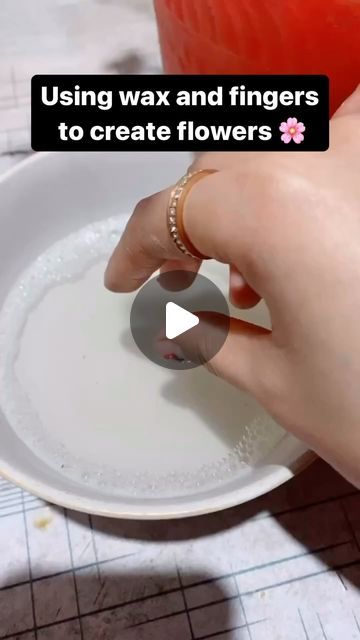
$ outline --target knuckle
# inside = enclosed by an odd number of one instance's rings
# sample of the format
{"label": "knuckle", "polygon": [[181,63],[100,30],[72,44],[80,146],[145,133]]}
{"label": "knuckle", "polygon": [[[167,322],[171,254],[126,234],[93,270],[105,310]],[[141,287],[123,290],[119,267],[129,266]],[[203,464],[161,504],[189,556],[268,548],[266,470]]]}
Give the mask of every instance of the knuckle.
{"label": "knuckle", "polygon": [[188,172],[196,171],[197,170],[207,168],[211,168],[215,161],[216,153],[211,153],[196,153],[193,161],[188,168]]}
{"label": "knuckle", "polygon": [[136,205],[135,206],[132,218],[135,218],[142,217],[148,209],[150,205],[151,200],[151,196],[147,196],[138,201]]}
{"label": "knuckle", "polygon": [[229,152],[225,153],[221,152],[205,152],[195,154],[194,153],[195,157],[188,169],[188,172],[192,172],[201,169],[217,169],[219,170],[227,166],[230,159],[229,156]]}

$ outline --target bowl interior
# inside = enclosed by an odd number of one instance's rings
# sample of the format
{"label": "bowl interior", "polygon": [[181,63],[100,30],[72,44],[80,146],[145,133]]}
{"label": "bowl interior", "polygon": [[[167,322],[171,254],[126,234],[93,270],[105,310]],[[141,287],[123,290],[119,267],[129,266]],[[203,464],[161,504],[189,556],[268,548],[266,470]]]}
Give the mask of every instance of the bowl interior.
{"label": "bowl interior", "polygon": [[[56,154],[38,154],[4,176],[0,183],[0,309],[9,291],[24,270],[52,244],[85,226],[111,216],[117,216],[120,210],[130,212],[138,199],[176,181],[190,163],[188,153],[60,153]],[[276,440],[276,446],[264,452],[255,464],[218,485],[199,484],[198,490],[170,493],[130,494],[126,491],[115,494],[103,486],[89,485],[78,478],[69,476],[49,464],[14,431],[1,409],[2,403],[0,394],[0,433],[2,445],[0,456],[0,472],[6,477],[50,501],[76,509],[113,516],[148,518],[190,515],[220,509],[256,497],[290,478],[303,458],[307,449],[292,436],[284,434]]]}

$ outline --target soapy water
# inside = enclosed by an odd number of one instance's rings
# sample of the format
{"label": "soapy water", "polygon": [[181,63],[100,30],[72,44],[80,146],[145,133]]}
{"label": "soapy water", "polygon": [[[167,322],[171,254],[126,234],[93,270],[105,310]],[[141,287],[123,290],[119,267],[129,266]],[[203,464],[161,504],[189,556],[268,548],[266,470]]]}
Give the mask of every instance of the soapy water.
{"label": "soapy water", "polygon": [[125,219],[121,216],[94,223],[57,242],[34,261],[15,283],[0,312],[0,381],[2,410],[10,425],[33,452],[53,468],[79,482],[101,488],[114,495],[165,497],[187,495],[225,484],[247,471],[273,449],[283,436],[283,432],[253,401],[200,368],[175,377],[174,373],[148,362],[132,345],[128,324],[131,297],[111,294],[104,290],[102,276],[106,260],[113,250],[123,229]]}

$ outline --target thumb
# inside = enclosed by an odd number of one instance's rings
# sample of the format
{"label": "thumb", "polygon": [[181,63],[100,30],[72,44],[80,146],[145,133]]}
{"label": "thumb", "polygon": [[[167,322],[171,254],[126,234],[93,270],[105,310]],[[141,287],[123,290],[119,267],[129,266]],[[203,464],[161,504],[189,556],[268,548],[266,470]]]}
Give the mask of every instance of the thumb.
{"label": "thumb", "polygon": [[[182,353],[184,358],[196,364],[204,364],[209,371],[222,378],[237,387],[251,393],[259,399],[263,399],[263,391],[271,382],[274,378],[275,359],[271,332],[264,328],[241,320],[210,312],[201,312],[197,314],[200,320],[199,325],[189,331],[182,334],[173,340]],[[221,347],[216,351],[216,345]]]}

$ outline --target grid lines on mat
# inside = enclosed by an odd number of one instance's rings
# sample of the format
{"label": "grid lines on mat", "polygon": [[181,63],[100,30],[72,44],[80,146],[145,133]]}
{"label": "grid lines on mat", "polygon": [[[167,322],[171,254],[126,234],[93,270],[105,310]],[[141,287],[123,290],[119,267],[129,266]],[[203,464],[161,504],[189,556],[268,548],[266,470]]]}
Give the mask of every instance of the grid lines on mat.
{"label": "grid lines on mat", "polygon": [[[14,534],[7,564],[5,559],[0,567],[0,639],[49,640],[68,639],[97,640],[106,628],[109,638],[129,640],[173,638],[181,640],[203,640],[213,638],[224,640],[260,640],[269,638],[279,602],[290,595],[294,599],[290,625],[293,639],[328,638],[328,629],[322,596],[312,603],[317,607],[314,617],[310,615],[306,594],[330,590],[351,610],[352,632],[360,638],[358,615],[360,600],[351,582],[354,572],[360,576],[360,553],[358,545],[360,495],[350,490],[335,498],[330,496],[313,504],[294,505],[293,509],[279,508],[277,516],[262,513],[204,541],[181,539],[160,544],[150,538],[147,543],[122,535],[122,524],[107,525],[102,519],[86,515],[68,513],[63,509],[52,507],[4,481],[0,481],[0,543],[7,528]],[[319,528],[316,532],[309,529],[307,545],[302,548],[277,531],[279,521],[285,527],[291,522],[294,531],[307,519],[317,519]],[[270,551],[258,541],[260,529],[269,539],[276,534],[279,539],[278,549]],[[214,554],[216,570],[209,565],[206,571],[201,569],[204,550],[206,555]],[[251,559],[241,550],[250,538],[257,548]],[[183,524],[170,523],[174,534]],[[15,616],[5,612],[10,607],[19,613]],[[324,536],[323,523],[329,522],[328,533]],[[302,594],[300,600],[293,593]],[[195,572],[190,567],[199,565]]]}

